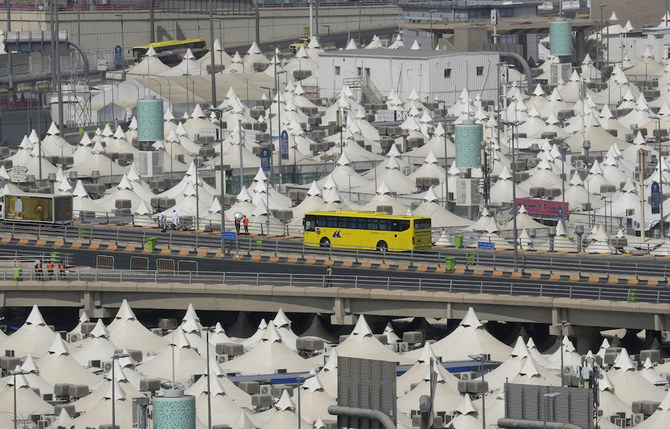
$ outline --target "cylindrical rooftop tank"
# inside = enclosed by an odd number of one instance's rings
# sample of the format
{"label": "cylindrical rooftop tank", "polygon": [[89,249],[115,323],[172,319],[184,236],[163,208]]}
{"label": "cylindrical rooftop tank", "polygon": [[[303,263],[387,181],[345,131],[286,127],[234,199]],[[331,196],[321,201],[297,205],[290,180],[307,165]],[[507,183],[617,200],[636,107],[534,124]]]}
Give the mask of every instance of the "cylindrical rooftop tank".
{"label": "cylindrical rooftop tank", "polygon": [[153,402],[153,429],[195,429],[196,425],[196,419],[195,396],[184,396],[182,390],[166,390],[163,397],[154,397]]}
{"label": "cylindrical rooftop tank", "polygon": [[155,98],[149,98],[137,100],[137,123],[138,127],[137,131],[138,137],[138,141],[158,141],[164,139],[163,116],[163,100]]}
{"label": "cylindrical rooftop tank", "polygon": [[572,40],[572,26],[570,21],[563,19],[557,19],[550,22],[550,54],[556,56],[571,56],[573,51]]}
{"label": "cylindrical rooftop tank", "polygon": [[477,124],[472,120],[466,120],[462,123],[455,126],[455,144],[456,154],[455,159],[457,168],[481,168],[481,150],[483,138],[483,128],[481,124]]}

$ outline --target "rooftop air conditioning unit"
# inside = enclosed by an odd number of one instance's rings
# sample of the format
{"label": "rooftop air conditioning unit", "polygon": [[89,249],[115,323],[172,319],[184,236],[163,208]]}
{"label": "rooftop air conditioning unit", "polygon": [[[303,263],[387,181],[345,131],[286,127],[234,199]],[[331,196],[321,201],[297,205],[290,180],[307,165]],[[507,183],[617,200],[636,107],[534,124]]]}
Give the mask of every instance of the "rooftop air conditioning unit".
{"label": "rooftop air conditioning unit", "polygon": [[104,373],[110,372],[112,368],[112,362],[110,361],[106,362],[102,362],[102,368]]}
{"label": "rooftop air conditioning unit", "polygon": [[464,381],[468,381],[473,379],[473,373],[471,372],[464,372],[459,375],[460,380]]}
{"label": "rooftop air conditioning unit", "polygon": [[69,333],[68,336],[67,340],[69,343],[73,343],[77,342],[81,340],[81,334],[79,333]]}
{"label": "rooftop air conditioning unit", "polygon": [[261,384],[259,393],[262,395],[272,395],[272,385],[262,385]]}
{"label": "rooftop air conditioning unit", "polygon": [[398,342],[397,345],[399,354],[400,353],[405,353],[409,351],[409,344],[406,342]]}
{"label": "rooftop air conditioning unit", "polygon": [[644,420],[644,415],[641,413],[633,413],[631,417],[631,422],[633,426],[641,424]]}
{"label": "rooftop air conditioning unit", "polygon": [[101,368],[101,361],[99,360],[92,360],[88,361],[88,368]]}
{"label": "rooftop air conditioning unit", "polygon": [[217,355],[217,362],[220,363],[224,363],[229,361],[229,356],[225,354],[221,355]]}

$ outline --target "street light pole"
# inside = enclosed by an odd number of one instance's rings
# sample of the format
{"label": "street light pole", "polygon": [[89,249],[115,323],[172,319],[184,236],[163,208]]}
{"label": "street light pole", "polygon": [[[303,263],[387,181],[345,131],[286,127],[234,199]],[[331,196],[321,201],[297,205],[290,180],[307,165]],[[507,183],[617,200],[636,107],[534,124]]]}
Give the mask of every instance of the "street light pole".
{"label": "street light pole", "polygon": [[600,44],[599,54],[600,58],[600,65],[601,73],[603,68],[602,65],[602,61],[604,57],[602,51],[604,44],[602,39],[603,33],[603,9],[608,6],[607,2],[599,5],[600,9],[600,26],[599,24],[600,30],[599,38]]}
{"label": "street light pole", "polygon": [[524,121],[504,121],[503,124],[511,127],[511,144],[512,166],[512,188],[513,218],[514,240],[514,269],[517,270],[518,266],[518,241],[517,218],[518,211],[516,201],[516,175],[515,152],[515,128],[526,122]]}
{"label": "street light pole", "polygon": [[21,370],[17,371],[14,371],[11,373],[13,377],[13,397],[14,401],[13,408],[13,417],[14,429],[18,429],[17,408],[17,397],[16,376],[19,375],[24,375],[29,374],[29,372]]}
{"label": "street light pole", "polygon": [[565,335],[564,334],[564,328],[571,326],[572,325],[568,322],[563,321],[553,326],[560,328],[561,332],[560,349],[561,381],[561,387],[565,386],[564,367],[564,349],[563,344]]}
{"label": "street light pole", "polygon": [[122,77],[122,81],[125,81],[126,76],[125,65],[124,56],[125,58],[124,37],[124,16],[121,14],[115,14],[115,16],[120,18],[121,24],[121,55]]}
{"label": "street light pole", "polygon": [[125,353],[114,353],[112,356],[111,380],[112,387],[111,391],[112,395],[112,429],[116,429],[115,400],[115,361],[121,358],[129,357],[129,355]]}
{"label": "street light pole", "polygon": [[[213,0],[209,0],[209,23],[210,27],[209,30],[210,44],[210,48],[211,82],[211,86],[212,106],[216,108],[217,102],[215,70],[214,45],[214,31],[213,8]],[[223,49],[223,47],[220,48]]]}
{"label": "street light pole", "polygon": [[207,428],[211,429],[212,425],[211,395],[210,378],[210,346],[209,339],[210,327],[205,327],[206,331],[206,359],[207,361],[206,366],[207,376],[206,380],[207,384]]}
{"label": "street light pole", "polygon": [[486,416],[485,411],[486,407],[485,403],[486,387],[485,376],[484,363],[488,360],[486,355],[482,354],[478,354],[474,355],[468,355],[468,357],[480,363],[480,367],[482,374],[482,429],[486,429]]}

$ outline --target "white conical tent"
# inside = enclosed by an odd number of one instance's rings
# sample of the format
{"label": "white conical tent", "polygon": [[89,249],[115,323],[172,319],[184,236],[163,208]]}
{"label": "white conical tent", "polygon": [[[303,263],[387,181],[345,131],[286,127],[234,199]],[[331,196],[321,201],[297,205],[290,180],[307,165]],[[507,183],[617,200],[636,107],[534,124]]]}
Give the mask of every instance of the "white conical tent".
{"label": "white conical tent", "polygon": [[14,333],[1,343],[1,347],[5,350],[13,350],[16,356],[25,356],[29,354],[38,357],[42,357],[48,351],[52,344],[56,335],[52,329],[45,322],[36,304],[32,309],[25,323]]}
{"label": "white conical tent", "polygon": [[[443,379],[441,371],[434,374],[435,382],[435,394],[434,411],[439,412],[449,412],[453,411],[453,407],[461,398],[457,390]],[[398,410],[409,415],[412,411],[418,411],[420,402],[420,397],[426,395],[430,395],[431,388],[430,386],[431,382],[430,369],[425,367],[425,373],[423,379],[411,390],[406,394],[399,397],[397,402]]]}
{"label": "white conical tent", "polygon": [[635,369],[635,365],[632,361],[626,349],[622,349],[612,367],[607,374],[614,387],[615,394],[625,403],[630,405],[634,401],[638,401],[645,400],[661,402],[664,398],[664,392],[652,384],[647,380]]}
{"label": "white conical tent", "polygon": [[[443,361],[463,360],[467,360],[471,354],[490,354],[492,360],[499,361],[505,360],[509,355],[511,351],[510,347],[494,338],[491,334],[487,332],[484,326],[477,317],[471,306],[457,328],[450,334],[432,345],[434,351],[436,355],[441,357]],[[421,351],[414,351],[407,354],[408,357],[417,357]]]}
{"label": "white conical tent", "polygon": [[271,320],[267,326],[265,333],[261,341],[246,353],[221,365],[224,370],[229,371],[234,371],[243,374],[255,374],[259,373],[272,374],[282,370],[289,372],[293,372],[310,371],[315,366],[301,357],[282,342],[281,336],[274,324]]}
{"label": "white conical tent", "polygon": [[440,375],[441,379],[455,390],[458,388],[458,379],[441,366],[439,359],[434,353],[430,343],[426,342],[422,349],[422,353],[417,360],[415,364],[400,376],[396,379],[396,384],[398,396],[406,395],[412,389],[415,384],[423,381],[430,366],[430,361],[432,358],[433,366],[433,370]]}
{"label": "white conical tent", "polygon": [[[91,386],[97,385],[101,381],[99,377],[79,364],[70,354],[64,341],[59,335],[54,337],[53,342],[49,350],[48,354],[40,358],[39,363],[42,377],[52,385],[59,383],[67,383]],[[112,358],[109,355],[108,359]]]}
{"label": "white conical tent", "polygon": [[303,419],[313,423],[318,419],[329,415],[328,408],[331,405],[337,405],[337,401],[327,393],[322,385],[318,375],[315,375],[305,380],[301,387],[301,401],[298,410],[299,414]]}
{"label": "white conical tent", "polygon": [[[14,389],[14,377],[0,393],[0,416],[4,415],[14,416],[14,408],[16,406],[17,422],[24,419],[29,419],[31,415],[53,414],[53,406],[49,404],[39,397],[28,384],[23,375],[16,375],[16,392]],[[9,428],[11,424],[1,426]],[[0,423],[4,420],[1,416]]]}
{"label": "white conical tent", "polygon": [[170,345],[162,350],[158,355],[147,359],[138,366],[138,370],[142,372],[145,376],[152,378],[160,378],[166,374],[174,373],[175,381],[182,383],[189,381],[194,374],[206,374],[206,362],[190,344],[182,330],[178,328],[177,332]]}
{"label": "white conical tent", "polygon": [[139,322],[125,298],[114,320],[108,327],[110,334],[110,339],[117,347],[126,348],[132,350],[141,350],[145,355],[149,352],[153,352],[163,350],[168,344],[167,340],[154,334]]}
{"label": "white conical tent", "polygon": [[352,333],[342,342],[336,348],[338,355],[341,356],[397,362],[401,364],[412,364],[411,360],[401,355],[395,353],[382,344],[379,340],[374,337],[363,315],[360,315]]}

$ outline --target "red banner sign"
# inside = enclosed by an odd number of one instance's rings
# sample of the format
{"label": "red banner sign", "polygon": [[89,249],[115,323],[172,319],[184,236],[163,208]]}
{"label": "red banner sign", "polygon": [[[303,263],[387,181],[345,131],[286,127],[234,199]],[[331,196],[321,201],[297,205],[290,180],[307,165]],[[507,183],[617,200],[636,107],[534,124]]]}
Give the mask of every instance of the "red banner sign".
{"label": "red banner sign", "polygon": [[568,218],[569,214],[568,202],[564,204],[560,201],[526,198],[517,198],[516,203],[517,207],[523,205],[528,213],[529,215],[534,215],[563,218]]}

